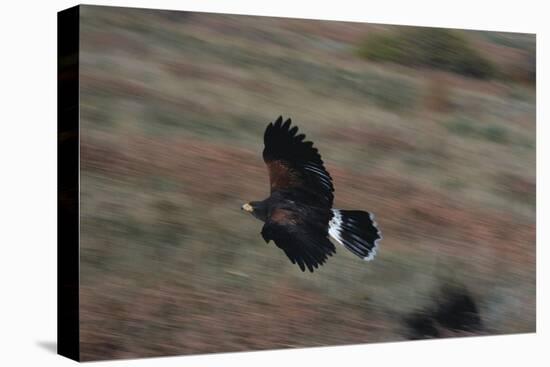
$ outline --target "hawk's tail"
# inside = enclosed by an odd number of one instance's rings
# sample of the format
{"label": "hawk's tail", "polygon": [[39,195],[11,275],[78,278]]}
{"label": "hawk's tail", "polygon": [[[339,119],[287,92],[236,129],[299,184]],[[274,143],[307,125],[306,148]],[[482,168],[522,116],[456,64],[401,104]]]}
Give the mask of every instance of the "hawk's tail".
{"label": "hawk's tail", "polygon": [[377,252],[378,246],[378,242],[382,237],[381,233],[377,226],[373,214],[365,211],[344,210],[332,209],[332,217],[329,223],[329,233],[330,237],[356,255],[365,260],[369,261],[373,259]]}

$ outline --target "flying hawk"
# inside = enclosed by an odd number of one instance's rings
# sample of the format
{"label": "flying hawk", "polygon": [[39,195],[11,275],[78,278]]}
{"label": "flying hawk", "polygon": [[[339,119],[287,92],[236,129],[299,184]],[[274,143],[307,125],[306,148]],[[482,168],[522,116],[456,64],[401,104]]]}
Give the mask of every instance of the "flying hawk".
{"label": "flying hawk", "polygon": [[268,125],[264,134],[264,143],[263,158],[268,168],[271,193],[269,197],[262,201],[253,201],[243,205],[242,209],[264,222],[261,234],[266,243],[273,239],[277,247],[281,248],[293,264],[297,264],[303,272],[306,268],[311,272],[336,252],[335,247],[329,238],[361,258],[368,261],[374,259],[378,246],[378,242],[382,237],[372,214],[365,211],[333,209],[334,190],[331,177],[325,168],[320,155],[311,141],[305,141],[305,134],[298,134],[298,126],[291,127],[291,118],[284,122],[281,116],[275,122]]}

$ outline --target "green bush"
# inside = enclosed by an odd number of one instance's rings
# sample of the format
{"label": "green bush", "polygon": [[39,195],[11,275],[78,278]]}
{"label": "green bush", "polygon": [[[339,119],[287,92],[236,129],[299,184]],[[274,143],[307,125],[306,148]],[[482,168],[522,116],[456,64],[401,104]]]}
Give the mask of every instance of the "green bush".
{"label": "green bush", "polygon": [[359,54],[366,59],[379,62],[391,62],[414,67],[426,67],[453,72],[463,75],[483,79],[493,78],[496,71],[494,66],[471,47],[467,39],[456,31],[438,28],[411,28],[398,33],[377,33],[368,38],[359,50]]}
{"label": "green bush", "polygon": [[492,124],[484,125],[465,117],[452,120],[446,124],[447,130],[459,136],[481,139],[500,144],[506,144],[510,142],[509,132],[503,127]]}

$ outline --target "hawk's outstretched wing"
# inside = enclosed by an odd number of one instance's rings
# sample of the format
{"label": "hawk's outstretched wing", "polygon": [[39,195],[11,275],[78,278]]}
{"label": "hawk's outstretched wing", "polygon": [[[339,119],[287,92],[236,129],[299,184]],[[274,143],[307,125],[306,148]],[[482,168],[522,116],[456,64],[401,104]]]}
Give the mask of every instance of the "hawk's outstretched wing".
{"label": "hawk's outstretched wing", "polygon": [[277,208],[272,211],[270,216],[265,223],[261,231],[262,236],[266,242],[273,240],[277,246],[282,249],[293,264],[297,264],[303,272],[307,268],[311,272],[320,265],[324,264],[327,258],[335,253],[335,246],[331,243],[327,237],[327,228],[326,219],[322,213],[302,213],[289,209]]}
{"label": "hawk's outstretched wing", "polygon": [[283,122],[280,116],[274,123],[270,123],[264,132],[264,145],[263,158],[268,167],[271,189],[272,193],[279,190],[288,192],[301,201],[310,205],[332,208],[334,190],[331,176],[326,170],[320,155],[312,142],[304,141],[306,135],[302,134],[297,135],[298,127],[291,127],[291,118]]}

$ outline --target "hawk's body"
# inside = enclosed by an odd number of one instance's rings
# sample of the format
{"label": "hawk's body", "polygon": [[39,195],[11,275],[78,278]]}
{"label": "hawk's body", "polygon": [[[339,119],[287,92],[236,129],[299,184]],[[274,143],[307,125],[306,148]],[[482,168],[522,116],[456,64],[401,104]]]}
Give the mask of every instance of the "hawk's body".
{"label": "hawk's body", "polygon": [[292,262],[298,264],[303,272],[306,267],[311,271],[326,261],[327,257],[335,253],[335,247],[328,238],[331,238],[365,260],[371,260],[376,252],[377,242],[381,237],[371,214],[363,211],[349,211],[333,209],[334,190],[331,176],[326,170],[318,152],[311,142],[304,141],[305,135],[299,134],[296,126],[292,127],[290,118],[283,123],[280,116],[275,123],[270,123],[265,132],[263,157],[269,172],[271,195],[263,201],[246,204],[242,207],[264,222],[261,234],[266,242],[273,240],[278,247],[282,249]]}

